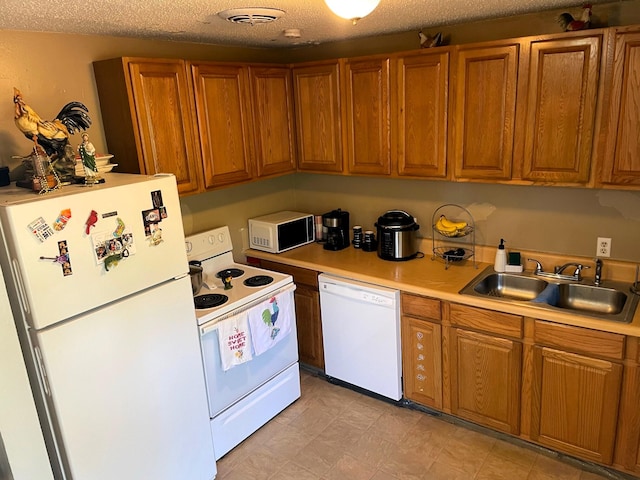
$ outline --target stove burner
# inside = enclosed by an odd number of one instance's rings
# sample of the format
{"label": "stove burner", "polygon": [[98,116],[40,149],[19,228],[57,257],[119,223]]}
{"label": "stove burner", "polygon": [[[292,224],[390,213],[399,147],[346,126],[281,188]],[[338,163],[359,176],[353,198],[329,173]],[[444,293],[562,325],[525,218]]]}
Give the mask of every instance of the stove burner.
{"label": "stove burner", "polygon": [[270,284],[273,280],[273,277],[266,275],[256,275],[248,278],[243,282],[245,286],[252,287],[258,287]]}
{"label": "stove burner", "polygon": [[220,294],[205,294],[194,297],[194,303],[196,309],[203,309],[216,307],[221,305],[227,302],[228,298],[226,295]]}
{"label": "stove burner", "polygon": [[229,268],[231,269],[226,269],[219,271],[216,275],[216,277],[221,278],[229,277],[230,276],[234,278],[240,277],[240,276],[244,274],[244,271],[238,268]]}

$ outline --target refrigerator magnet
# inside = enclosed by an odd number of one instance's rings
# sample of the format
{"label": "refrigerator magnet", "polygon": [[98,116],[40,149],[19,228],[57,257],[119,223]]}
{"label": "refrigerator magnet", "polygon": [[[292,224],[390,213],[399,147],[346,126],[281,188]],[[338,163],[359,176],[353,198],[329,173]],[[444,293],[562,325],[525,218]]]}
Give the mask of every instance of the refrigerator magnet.
{"label": "refrigerator magnet", "polygon": [[156,190],[158,191],[152,191],[151,194],[152,202],[154,207],[157,208],[163,206],[162,194],[160,190]]}
{"label": "refrigerator magnet", "polygon": [[98,219],[98,215],[96,211],[95,210],[91,210],[90,214],[85,223],[85,234],[89,236],[91,228],[92,227],[97,223]]}
{"label": "refrigerator magnet", "polygon": [[63,240],[58,242],[58,247],[59,255],[52,257],[40,256],[39,258],[42,260],[49,260],[53,262],[61,265],[63,276],[67,276],[72,275],[72,271],[68,249],[67,241]]}
{"label": "refrigerator magnet", "polygon": [[72,215],[71,210],[67,208],[67,209],[61,211],[59,215],[54,222],[53,225],[54,230],[59,231],[63,230],[70,219]]}
{"label": "refrigerator magnet", "polygon": [[36,239],[37,238],[40,242],[45,242],[49,238],[54,235],[54,231],[46,222],[43,218],[44,217],[40,217],[28,224],[28,227]]}

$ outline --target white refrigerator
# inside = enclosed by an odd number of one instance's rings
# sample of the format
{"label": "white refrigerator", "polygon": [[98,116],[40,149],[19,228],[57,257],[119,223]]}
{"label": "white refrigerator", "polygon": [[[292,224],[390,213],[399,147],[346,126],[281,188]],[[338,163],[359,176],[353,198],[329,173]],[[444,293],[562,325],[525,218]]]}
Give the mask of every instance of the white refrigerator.
{"label": "white refrigerator", "polygon": [[179,200],[174,175],[147,176],[105,173],[106,183],[90,186],[70,186],[42,195],[14,186],[0,188],[0,261],[45,441],[55,478],[83,480],[143,479],[164,480],[212,480],[216,472],[200,346],[189,275]]}

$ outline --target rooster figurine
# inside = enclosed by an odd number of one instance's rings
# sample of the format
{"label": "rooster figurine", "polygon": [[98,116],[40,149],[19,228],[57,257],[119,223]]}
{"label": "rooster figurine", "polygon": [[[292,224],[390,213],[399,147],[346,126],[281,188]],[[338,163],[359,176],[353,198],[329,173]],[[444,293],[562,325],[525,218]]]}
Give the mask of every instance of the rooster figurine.
{"label": "rooster figurine", "polygon": [[562,13],[558,18],[558,22],[564,31],[577,31],[589,28],[591,19],[592,11],[592,4],[584,4],[583,7],[583,11],[580,19],[576,19],[569,13]]}
{"label": "rooster figurine", "polygon": [[[54,120],[48,121],[43,119],[29,106],[25,103],[20,91],[14,87],[15,123],[18,129],[29,139],[42,148],[51,159],[55,167],[57,162],[63,165],[61,173],[74,175],[74,157],[73,150],[68,144],[69,136],[77,131],[86,130],[92,124],[86,106],[79,102],[70,102],[63,107]],[[67,172],[69,162],[71,171]]]}

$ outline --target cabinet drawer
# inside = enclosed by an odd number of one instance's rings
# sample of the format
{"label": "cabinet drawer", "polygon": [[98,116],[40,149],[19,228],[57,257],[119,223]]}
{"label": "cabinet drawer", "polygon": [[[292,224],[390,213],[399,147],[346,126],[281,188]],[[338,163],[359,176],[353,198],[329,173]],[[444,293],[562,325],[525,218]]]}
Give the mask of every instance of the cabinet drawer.
{"label": "cabinet drawer", "polygon": [[537,344],[557,347],[576,352],[582,353],[619,360],[624,359],[624,343],[625,337],[622,335],[566,325],[552,323],[540,320],[535,320],[534,341]]}
{"label": "cabinet drawer", "polygon": [[449,318],[452,325],[460,326],[492,333],[499,335],[516,338],[522,338],[523,334],[523,318],[519,316],[488,310],[456,304],[450,304],[449,311]]}
{"label": "cabinet drawer", "polygon": [[318,272],[316,271],[302,268],[265,260],[261,260],[261,264],[262,268],[279,272],[286,274],[292,275],[296,284],[305,284],[314,287],[318,287]]}
{"label": "cabinet drawer", "polygon": [[414,317],[440,321],[441,319],[441,304],[440,300],[406,293],[402,293],[401,296],[402,314],[409,315]]}

